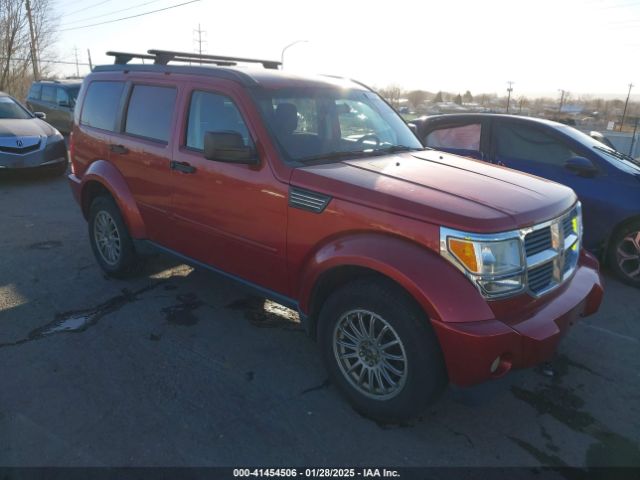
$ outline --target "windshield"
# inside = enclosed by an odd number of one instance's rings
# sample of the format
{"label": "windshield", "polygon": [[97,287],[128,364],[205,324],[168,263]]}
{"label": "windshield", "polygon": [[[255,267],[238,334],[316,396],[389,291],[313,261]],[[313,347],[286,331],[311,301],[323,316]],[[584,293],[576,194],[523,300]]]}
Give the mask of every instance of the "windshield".
{"label": "windshield", "polygon": [[28,119],[33,118],[26,109],[25,109],[14,100],[10,97],[6,96],[0,96],[0,119]]}
{"label": "windshield", "polygon": [[632,157],[609,147],[588,135],[572,127],[563,126],[558,128],[566,134],[582,144],[595,150],[611,163],[621,162],[628,166],[632,166],[636,169],[640,165],[640,161],[636,160]]}
{"label": "windshield", "polygon": [[371,91],[313,87],[315,88],[294,88],[260,91],[258,100],[266,121],[281,148],[290,160],[302,162],[316,160],[327,160],[355,156],[374,155],[406,150],[422,150],[422,145],[400,117],[376,94]]}

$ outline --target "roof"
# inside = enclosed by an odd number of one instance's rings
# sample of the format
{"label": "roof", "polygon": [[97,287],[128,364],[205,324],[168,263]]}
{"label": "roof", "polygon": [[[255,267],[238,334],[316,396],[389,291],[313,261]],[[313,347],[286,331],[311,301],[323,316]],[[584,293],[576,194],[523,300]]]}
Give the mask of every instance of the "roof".
{"label": "roof", "polygon": [[82,83],[83,79],[70,79],[50,80],[42,79],[44,80],[40,80],[33,82],[36,83],[41,83],[39,84],[47,83],[54,84],[62,86],[80,86]]}
{"label": "roof", "polygon": [[246,86],[261,86],[268,89],[287,87],[325,87],[363,89],[369,89],[359,82],[343,78],[325,75],[309,75],[299,74],[278,70],[255,67],[222,67],[207,65],[173,65],[135,64],[118,64],[102,65],[94,67],[93,72],[108,72],[121,71],[126,72],[133,71],[140,72],[171,73],[189,75],[197,75],[223,78],[236,81]]}
{"label": "roof", "polygon": [[[149,50],[143,54],[124,52],[108,51],[106,55],[114,57],[114,64],[97,66],[92,70],[96,72],[131,71],[170,74],[199,75],[223,78],[237,81],[246,86],[261,86],[267,88],[296,87],[327,87],[368,89],[365,85],[358,82],[338,77],[318,75],[304,75],[285,72],[277,68],[282,66],[281,62],[272,60],[256,59],[163,50]],[[133,60],[138,60],[144,63],[128,63]],[[144,64],[145,60],[154,62]],[[264,68],[255,68],[256,64]]]}
{"label": "roof", "polygon": [[512,121],[519,121],[525,123],[535,123],[553,127],[561,124],[557,122],[545,119],[534,117],[529,117],[516,115],[502,114],[478,113],[462,113],[460,114],[448,114],[424,116],[414,120],[427,121],[436,121],[449,119],[464,120],[475,120],[485,118],[501,118],[508,119]]}

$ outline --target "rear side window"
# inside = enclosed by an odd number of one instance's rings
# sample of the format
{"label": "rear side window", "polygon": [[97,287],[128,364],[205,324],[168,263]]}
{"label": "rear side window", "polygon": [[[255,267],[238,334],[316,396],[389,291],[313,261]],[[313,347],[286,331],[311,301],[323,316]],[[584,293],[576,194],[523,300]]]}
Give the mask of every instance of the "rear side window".
{"label": "rear side window", "polygon": [[35,100],[39,100],[41,95],[42,85],[40,84],[33,84],[30,89],[28,96],[29,99]]}
{"label": "rear side window", "polygon": [[223,95],[208,92],[196,91],[192,94],[189,112],[186,147],[197,150],[203,150],[205,132],[234,132],[241,134],[245,146],[251,145],[248,130],[236,106],[231,99]]}
{"label": "rear side window", "polygon": [[450,127],[435,130],[429,133],[425,139],[426,146],[434,148],[446,148],[450,149],[480,151],[481,127],[481,123],[459,126]]}
{"label": "rear side window", "polygon": [[43,85],[42,90],[42,101],[51,103],[55,103],[56,101],[56,87],[51,85]]}
{"label": "rear side window", "polygon": [[165,87],[141,85],[136,85],[133,89],[129,103],[126,120],[125,132],[129,134],[167,143],[170,137],[171,121],[173,114],[176,96],[176,89],[172,87]]}
{"label": "rear side window", "polygon": [[110,131],[114,131],[120,101],[124,86],[123,82],[105,81],[97,81],[91,83],[85,97],[80,123],[84,125]]}

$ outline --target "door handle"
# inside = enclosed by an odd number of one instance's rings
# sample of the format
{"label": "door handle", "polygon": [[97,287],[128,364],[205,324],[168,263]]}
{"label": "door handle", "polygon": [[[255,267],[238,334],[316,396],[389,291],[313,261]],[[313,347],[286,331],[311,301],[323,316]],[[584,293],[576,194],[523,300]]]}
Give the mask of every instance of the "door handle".
{"label": "door handle", "polygon": [[179,172],[190,174],[195,173],[196,169],[195,167],[186,162],[171,161],[170,163],[170,167],[172,170],[181,171]]}
{"label": "door handle", "polygon": [[121,154],[125,154],[129,151],[125,146],[121,145],[114,144],[110,144],[110,151],[114,153]]}

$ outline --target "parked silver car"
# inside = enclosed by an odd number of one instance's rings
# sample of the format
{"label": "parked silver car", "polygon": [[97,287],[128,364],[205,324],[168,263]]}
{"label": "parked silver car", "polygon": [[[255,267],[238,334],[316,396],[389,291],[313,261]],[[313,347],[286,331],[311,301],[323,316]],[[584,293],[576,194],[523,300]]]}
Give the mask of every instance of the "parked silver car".
{"label": "parked silver car", "polygon": [[44,121],[46,115],[40,112],[32,114],[16,100],[7,94],[0,92],[0,171],[7,170],[17,170],[26,171],[41,170],[50,172],[54,174],[62,174],[66,171],[68,164],[68,154],[64,138],[59,131]]}

